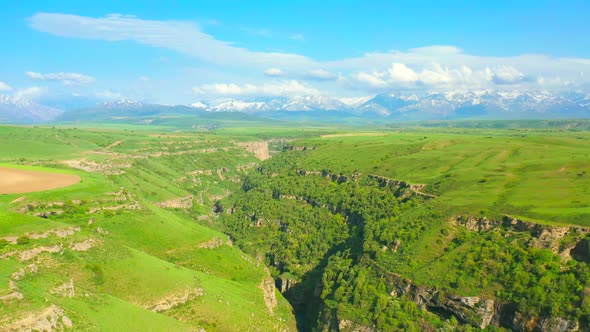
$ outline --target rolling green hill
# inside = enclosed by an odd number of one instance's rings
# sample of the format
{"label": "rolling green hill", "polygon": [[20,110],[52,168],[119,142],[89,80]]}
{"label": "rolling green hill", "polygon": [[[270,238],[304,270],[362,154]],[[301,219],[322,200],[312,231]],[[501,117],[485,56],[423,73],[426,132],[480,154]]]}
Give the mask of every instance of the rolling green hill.
{"label": "rolling green hill", "polygon": [[6,166],[43,170],[49,169],[80,175],[82,182],[65,188],[24,194],[0,195],[0,275],[2,279],[0,315],[3,329],[39,329],[43,328],[103,331],[130,331],[197,330],[218,331],[247,330],[253,327],[260,330],[296,330],[290,306],[275,288],[271,278],[263,265],[234,247],[226,235],[195,222],[198,217],[204,224],[215,219],[210,213],[213,202],[239,189],[242,174],[260,162],[238,142],[254,138],[189,134],[161,134],[141,131],[101,129],[87,130],[54,128],[0,127],[1,162]]}
{"label": "rolling green hill", "polygon": [[477,329],[531,331],[584,330],[590,328],[590,226],[589,133],[554,129],[439,128],[409,127],[389,132],[329,127],[263,126],[227,126],[200,131],[179,131],[173,126],[106,124],[94,129],[89,123],[80,129],[65,127],[0,127],[0,167],[79,175],[81,182],[60,189],[18,194],[0,194],[0,326],[10,329],[96,330],[279,331],[293,330],[314,331],[468,331]]}

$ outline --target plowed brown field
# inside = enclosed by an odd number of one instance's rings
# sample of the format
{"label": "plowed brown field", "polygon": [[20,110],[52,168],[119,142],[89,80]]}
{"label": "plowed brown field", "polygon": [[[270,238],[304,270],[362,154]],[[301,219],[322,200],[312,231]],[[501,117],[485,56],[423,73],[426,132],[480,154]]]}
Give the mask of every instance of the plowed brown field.
{"label": "plowed brown field", "polygon": [[80,177],[76,175],[53,173],[38,171],[25,170],[0,167],[0,194],[6,194],[25,193],[39,191],[65,187],[80,182]]}

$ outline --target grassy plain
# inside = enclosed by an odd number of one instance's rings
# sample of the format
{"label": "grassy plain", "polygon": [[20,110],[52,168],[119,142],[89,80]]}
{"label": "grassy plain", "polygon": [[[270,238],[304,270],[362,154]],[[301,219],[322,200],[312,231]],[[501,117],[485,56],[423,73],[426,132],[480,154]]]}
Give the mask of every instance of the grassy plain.
{"label": "grassy plain", "polygon": [[305,151],[306,163],[313,169],[327,169],[333,172],[376,174],[417,184],[426,184],[425,192],[439,196],[436,201],[440,208],[458,214],[483,215],[495,217],[505,214],[541,222],[590,226],[590,134],[585,132],[530,130],[461,129],[431,130],[424,129],[420,131],[394,132],[381,136],[329,136],[296,142],[295,144],[317,148]]}

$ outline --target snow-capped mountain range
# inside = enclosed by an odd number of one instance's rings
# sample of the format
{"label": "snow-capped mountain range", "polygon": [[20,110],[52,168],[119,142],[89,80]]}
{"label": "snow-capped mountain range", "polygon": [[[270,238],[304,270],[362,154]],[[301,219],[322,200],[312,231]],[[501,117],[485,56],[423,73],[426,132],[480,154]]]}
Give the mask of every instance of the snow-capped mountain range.
{"label": "snow-capped mountain range", "polygon": [[51,121],[63,114],[61,110],[36,103],[28,99],[23,97],[0,95],[0,123],[39,123]]}
{"label": "snow-capped mountain range", "polygon": [[466,119],[470,118],[487,119],[550,118],[590,118],[590,94],[578,92],[559,93],[544,91],[508,91],[480,90],[422,94],[402,93],[389,93],[372,96],[351,98],[335,98],[327,96],[271,97],[241,98],[225,98],[209,101],[197,101],[189,105],[179,105],[175,106],[151,104],[127,99],[96,103],[95,106],[64,112],[54,107],[45,106],[22,97],[0,95],[0,123],[34,123],[56,121],[74,121],[91,115],[97,119],[121,116],[130,117],[160,116],[172,114],[188,115],[203,112],[241,112],[266,117],[280,116],[284,120],[295,114],[326,115],[366,117],[371,118],[375,117],[394,120]]}
{"label": "snow-capped mountain range", "polygon": [[256,114],[284,111],[338,111],[360,115],[396,118],[419,119],[427,119],[482,118],[531,118],[586,117],[590,116],[590,94],[574,93],[563,94],[544,91],[529,92],[481,90],[482,91],[461,91],[441,93],[432,93],[420,95],[414,94],[380,94],[368,97],[348,98],[335,98],[324,96],[311,96],[287,98],[224,99],[207,102],[201,101],[192,104],[193,108],[213,112],[242,112]]}

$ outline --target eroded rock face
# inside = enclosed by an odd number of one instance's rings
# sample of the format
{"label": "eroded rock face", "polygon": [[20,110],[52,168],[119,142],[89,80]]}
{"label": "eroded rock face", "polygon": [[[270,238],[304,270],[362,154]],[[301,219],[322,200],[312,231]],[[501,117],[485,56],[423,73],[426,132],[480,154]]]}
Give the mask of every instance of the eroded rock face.
{"label": "eroded rock face", "polygon": [[71,244],[70,249],[74,251],[87,251],[93,247],[95,243],[95,240],[93,239],[87,239],[87,240],[80,242],[76,242]]}
{"label": "eroded rock face", "polygon": [[237,143],[237,145],[242,147],[247,151],[253,153],[258,159],[263,160],[269,159],[270,157],[268,146],[268,142],[265,141],[261,142],[256,142],[252,141],[254,142],[241,142]]}
{"label": "eroded rock face", "polygon": [[583,262],[590,263],[590,238],[586,238],[581,240],[572,248],[570,252],[573,258],[579,261]]}
{"label": "eroded rock face", "polygon": [[71,278],[69,282],[65,282],[61,285],[51,290],[50,293],[56,295],[64,297],[68,297],[71,298],[75,296],[75,291],[74,280],[72,279]]}
{"label": "eroded rock face", "polygon": [[480,232],[489,230],[501,224],[500,222],[494,220],[490,220],[484,217],[479,219],[472,217],[466,217],[460,216],[456,218],[456,222],[471,231]]}
{"label": "eroded rock face", "polygon": [[11,277],[13,280],[18,281],[24,279],[27,274],[32,274],[38,272],[38,266],[35,264],[30,264],[23,268],[21,268],[12,274]]}
{"label": "eroded rock face", "polygon": [[[532,238],[528,243],[529,247],[548,249],[565,259],[569,259],[573,258],[580,261],[590,262],[590,241],[587,236],[590,232],[590,228],[575,226],[556,226],[544,225],[515,218],[505,215],[501,221],[494,220],[490,220],[484,217],[480,218],[476,218],[471,216],[460,216],[455,218],[456,223],[465,227],[470,231],[481,232],[487,231],[498,227],[502,227],[509,232],[526,232],[530,234]],[[571,239],[571,243],[565,245],[561,242],[567,236]]]}
{"label": "eroded rock face", "polygon": [[293,279],[291,279],[284,277],[280,277],[279,281],[278,279],[279,289],[281,293],[284,293],[288,291],[288,290],[297,284],[297,281]]}
{"label": "eroded rock face", "polygon": [[65,311],[60,307],[52,303],[51,306],[41,312],[28,314],[30,315],[23,317],[16,320],[12,321],[13,317],[8,317],[0,322],[0,326],[2,326],[3,330],[10,331],[43,331],[50,332],[56,330],[61,330],[73,328],[73,324],[70,318],[65,315]]}
{"label": "eroded rock face", "polygon": [[524,332],[570,332],[579,331],[579,326],[578,322],[559,317],[549,317],[541,318],[537,317],[519,316],[518,315],[512,320],[512,325],[507,327],[515,331]]}
{"label": "eroded rock face", "polygon": [[189,195],[189,196],[171,199],[166,201],[156,203],[155,205],[161,207],[165,208],[186,209],[190,209],[193,205],[193,199],[194,199],[193,195]]}
{"label": "eroded rock face", "polygon": [[56,245],[54,246],[44,246],[22,251],[18,254],[19,260],[24,261],[29,260],[35,257],[39,254],[45,252],[51,253],[55,253],[61,251],[62,249],[61,245]]}
{"label": "eroded rock face", "polygon": [[8,302],[12,300],[20,300],[24,298],[23,294],[17,291],[14,291],[4,296],[0,296],[0,301],[4,302],[4,303]]}
{"label": "eroded rock face", "polygon": [[265,304],[271,314],[274,314],[274,309],[278,306],[278,302],[276,297],[275,288],[275,284],[273,279],[270,275],[269,269],[265,268],[266,275],[263,279],[259,287],[262,291]]}
{"label": "eroded rock face", "polygon": [[232,243],[230,239],[224,240],[216,237],[208,241],[201,243],[197,246],[198,248],[207,249],[214,249],[220,247],[224,245],[232,246]]}
{"label": "eroded rock face", "polygon": [[368,177],[378,182],[382,186],[393,188],[397,188],[396,190],[400,193],[395,195],[403,197],[413,194],[429,199],[436,198],[437,196],[430,194],[422,192],[422,190],[427,186],[424,184],[411,184],[407,182],[399,180],[393,179],[388,178],[380,175],[368,174]]}
{"label": "eroded rock face", "polygon": [[444,293],[433,287],[414,285],[412,281],[399,275],[392,273],[386,273],[386,279],[391,290],[389,295],[397,297],[405,296],[424,309],[434,309],[446,312],[454,316],[461,321],[483,329],[490,325],[493,321],[496,310],[496,304],[494,300],[477,297],[462,297],[457,295]]}
{"label": "eroded rock face", "polygon": [[552,332],[558,332],[577,331],[579,330],[579,326],[578,322],[569,320],[559,317],[553,317],[551,318],[546,318],[542,320],[539,325],[541,331]]}
{"label": "eroded rock face", "polygon": [[162,312],[178,306],[203,295],[203,290],[200,288],[193,289],[189,289],[179,294],[174,294],[160,300],[157,303],[147,306],[148,309],[155,312]]}
{"label": "eroded rock face", "polygon": [[340,320],[338,323],[338,328],[340,332],[374,332],[378,331],[375,328],[361,325],[359,325],[350,320]]}
{"label": "eroded rock face", "polygon": [[315,148],[316,147],[308,146],[302,146],[288,145],[283,148],[284,151],[299,151],[314,150]]}

